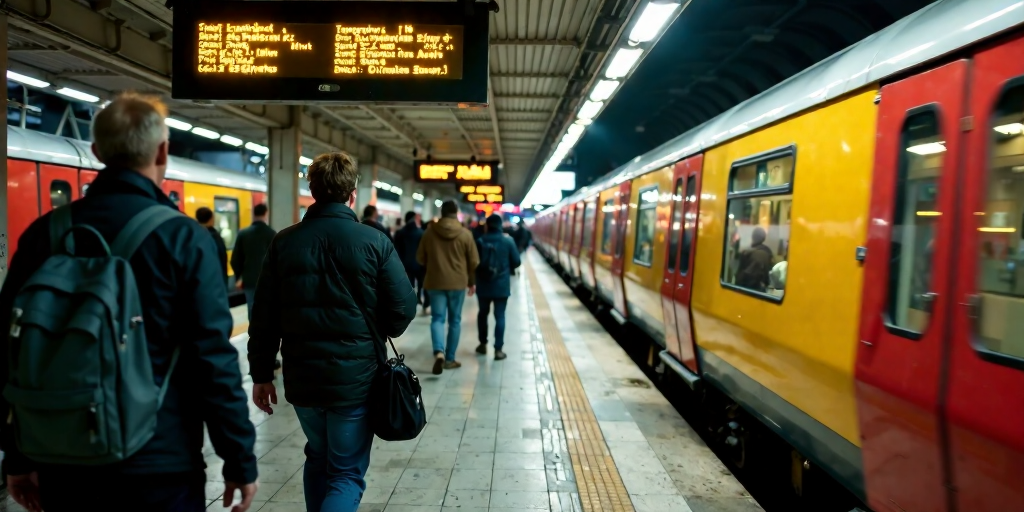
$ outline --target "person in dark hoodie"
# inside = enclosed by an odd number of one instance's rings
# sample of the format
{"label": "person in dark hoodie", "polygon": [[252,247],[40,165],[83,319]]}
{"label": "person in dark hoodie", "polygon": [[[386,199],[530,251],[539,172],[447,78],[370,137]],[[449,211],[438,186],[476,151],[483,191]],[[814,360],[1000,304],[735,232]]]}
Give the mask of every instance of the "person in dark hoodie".
{"label": "person in dark hoodie", "polygon": [[739,261],[739,271],[736,277],[736,285],[745,288],[761,292],[766,291],[769,284],[769,274],[773,266],[773,251],[765,244],[766,232],[762,227],[758,226],[752,231],[752,246],[740,252]]}
{"label": "person in dark hoodie", "polygon": [[222,269],[222,274],[225,286],[227,288],[228,273],[227,275],[228,265],[227,252],[226,245],[223,238],[214,226],[214,213],[209,207],[201,207],[196,210],[195,217],[198,223],[207,229],[214,241],[217,247],[218,258]]}
{"label": "person in dark hoodie", "polygon": [[386,235],[386,236],[390,241],[394,242],[393,238],[390,232],[379,220],[379,212],[375,205],[368,205],[364,208],[361,223],[374,228]]}
{"label": "person in dark hoodie", "polygon": [[[424,287],[427,291],[432,311],[431,334],[435,360],[432,373],[441,374],[444,369],[452,369],[462,367],[455,357],[461,331],[461,313],[467,290],[471,297],[475,291],[475,270],[479,263],[479,257],[474,239],[470,231],[462,226],[458,219],[458,205],[453,201],[445,201],[441,207],[442,219],[425,232],[417,250],[417,261],[426,268]],[[448,322],[447,340],[443,337],[446,317]]]}
{"label": "person in dark hoodie", "polygon": [[493,214],[486,219],[486,233],[476,241],[481,263],[477,268],[477,295],[479,303],[478,322],[479,345],[476,350],[477,354],[486,355],[488,340],[488,318],[492,304],[494,308],[495,326],[494,360],[504,360],[506,356],[502,349],[504,344],[505,312],[511,292],[510,277],[521,264],[519,252],[513,240],[502,231],[502,217]]}
{"label": "person in dark hoodie", "polygon": [[419,225],[419,220],[415,211],[408,211],[405,216],[405,223],[394,235],[395,246],[410,281],[417,291],[417,299],[423,307],[424,313],[429,307],[429,302],[423,292],[424,269],[416,260],[417,250],[423,236],[424,231]]}

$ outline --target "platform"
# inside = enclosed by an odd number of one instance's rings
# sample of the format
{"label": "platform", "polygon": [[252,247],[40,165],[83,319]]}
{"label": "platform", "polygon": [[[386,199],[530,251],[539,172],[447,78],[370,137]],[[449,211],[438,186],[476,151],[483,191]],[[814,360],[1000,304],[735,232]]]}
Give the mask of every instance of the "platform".
{"label": "platform", "polygon": [[[375,442],[361,512],[523,512],[528,511],[575,512],[749,512],[762,510],[719,460],[535,252],[513,280],[513,295],[508,308],[505,362],[475,354],[477,301],[466,300],[458,358],[464,366],[433,377],[428,316],[419,316],[397,344],[423,382],[429,424],[419,439],[406,442]],[[260,483],[256,504],[249,510],[264,512],[303,512],[302,473],[304,436],[291,406],[281,402],[271,417],[249,405],[257,431]],[[223,510],[218,501],[223,491],[220,461],[206,442],[209,510]],[[239,323],[232,341],[245,354],[244,307],[233,310]],[[248,370],[244,356],[240,358],[243,374]]]}

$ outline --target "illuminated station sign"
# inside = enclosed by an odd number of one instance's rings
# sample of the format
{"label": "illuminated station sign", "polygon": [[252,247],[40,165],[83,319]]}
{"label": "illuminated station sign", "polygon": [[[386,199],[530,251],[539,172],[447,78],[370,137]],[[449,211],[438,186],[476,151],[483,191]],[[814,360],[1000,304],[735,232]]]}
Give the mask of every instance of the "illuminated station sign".
{"label": "illuminated station sign", "polygon": [[464,201],[471,203],[502,203],[504,200],[504,187],[501,185],[459,185],[459,191],[464,194]]}
{"label": "illuminated station sign", "polygon": [[204,1],[196,0],[175,5],[172,97],[176,99],[277,102],[290,101],[314,102],[456,104],[486,104],[488,16],[485,5],[478,4],[469,15],[460,2],[332,2],[310,1],[276,2]]}
{"label": "illuminated station sign", "polygon": [[416,181],[429,183],[450,182],[456,183],[475,182],[490,182],[496,179],[497,162],[450,162],[428,161],[416,161],[415,165],[416,171],[415,177]]}

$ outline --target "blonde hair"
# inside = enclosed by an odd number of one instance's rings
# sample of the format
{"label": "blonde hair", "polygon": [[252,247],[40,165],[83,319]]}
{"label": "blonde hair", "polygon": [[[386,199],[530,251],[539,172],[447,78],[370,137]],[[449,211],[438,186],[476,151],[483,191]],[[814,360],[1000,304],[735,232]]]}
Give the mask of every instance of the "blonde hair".
{"label": "blonde hair", "polygon": [[349,154],[342,152],[323,153],[316,157],[308,167],[307,176],[311,193],[316,201],[347,203],[355,190],[359,175],[355,160]]}
{"label": "blonde hair", "polygon": [[157,152],[160,145],[167,140],[167,128],[165,123],[167,108],[157,97],[126,93],[119,96],[97,113],[92,122],[92,136],[98,157],[107,167],[120,166],[136,169],[150,164]]}

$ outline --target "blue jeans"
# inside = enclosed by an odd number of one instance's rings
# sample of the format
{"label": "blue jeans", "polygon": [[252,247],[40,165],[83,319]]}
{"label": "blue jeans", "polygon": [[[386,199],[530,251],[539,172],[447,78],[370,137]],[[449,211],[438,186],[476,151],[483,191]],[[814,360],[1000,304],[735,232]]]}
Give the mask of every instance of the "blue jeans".
{"label": "blue jeans", "polygon": [[495,341],[494,346],[496,350],[501,350],[504,342],[505,320],[505,313],[508,302],[508,298],[486,298],[478,296],[479,304],[478,320],[479,338],[480,344],[487,344],[488,336],[488,319],[491,304],[494,304],[495,328]]}
{"label": "blue jeans", "polygon": [[364,477],[369,465],[373,435],[368,417],[369,409],[367,405],[347,407],[324,408],[295,407],[298,419],[307,439],[305,453],[307,458],[304,467],[304,492],[307,512],[357,512],[365,487]]}
{"label": "blue jeans", "polygon": [[251,322],[253,306],[256,290],[255,288],[243,288],[244,293],[248,310],[248,317]]}
{"label": "blue jeans", "polygon": [[[466,290],[428,290],[432,317],[431,328],[432,345],[434,353],[443,352],[445,356],[445,360],[449,362],[454,361],[459,342],[461,331],[461,313],[466,294]],[[444,341],[444,330],[446,315],[448,323],[447,342]]]}

